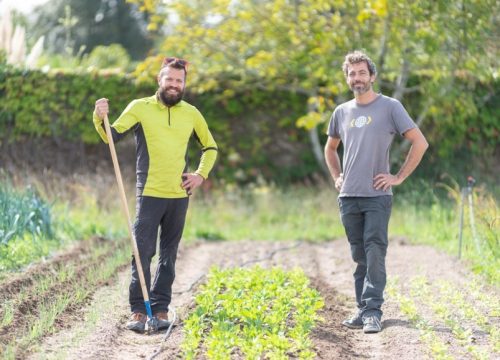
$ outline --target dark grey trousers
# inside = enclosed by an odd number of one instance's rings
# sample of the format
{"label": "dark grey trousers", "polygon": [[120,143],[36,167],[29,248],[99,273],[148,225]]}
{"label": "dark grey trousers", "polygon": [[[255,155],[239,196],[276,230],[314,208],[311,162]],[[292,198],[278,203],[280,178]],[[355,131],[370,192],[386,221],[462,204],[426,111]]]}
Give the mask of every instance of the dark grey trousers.
{"label": "dark grey trousers", "polygon": [[386,272],[385,261],[388,243],[388,226],[392,205],[392,195],[372,197],[338,197],[341,217],[351,249],[352,258],[357,265],[354,274],[355,290],[357,306],[362,312],[362,316],[374,315],[380,318],[382,314],[381,307],[384,301],[383,294],[386,283]]}
{"label": "dark grey trousers", "polygon": [[[149,291],[150,302],[153,313],[166,312],[171,301],[172,287],[175,276],[175,265],[178,247],[183,231],[188,206],[189,198],[169,199],[144,196],[137,196],[136,219],[134,226],[134,231],[146,283],[146,287]],[[132,256],[132,278],[129,289],[129,300],[132,312],[139,312],[146,313],[145,305],[135,260]],[[152,258],[156,252],[158,229],[160,229],[160,237],[158,266],[152,285],[150,267]]]}

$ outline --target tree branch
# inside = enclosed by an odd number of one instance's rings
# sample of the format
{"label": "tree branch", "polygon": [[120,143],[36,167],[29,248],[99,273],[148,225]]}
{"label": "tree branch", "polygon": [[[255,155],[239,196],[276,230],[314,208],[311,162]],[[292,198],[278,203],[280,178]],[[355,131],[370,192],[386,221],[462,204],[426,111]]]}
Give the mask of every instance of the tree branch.
{"label": "tree branch", "polygon": [[397,79],[395,89],[392,95],[392,97],[400,101],[401,101],[406,89],[406,84],[408,80],[410,72],[410,63],[407,56],[409,52],[408,49],[404,52],[405,54],[401,68],[401,71]]}

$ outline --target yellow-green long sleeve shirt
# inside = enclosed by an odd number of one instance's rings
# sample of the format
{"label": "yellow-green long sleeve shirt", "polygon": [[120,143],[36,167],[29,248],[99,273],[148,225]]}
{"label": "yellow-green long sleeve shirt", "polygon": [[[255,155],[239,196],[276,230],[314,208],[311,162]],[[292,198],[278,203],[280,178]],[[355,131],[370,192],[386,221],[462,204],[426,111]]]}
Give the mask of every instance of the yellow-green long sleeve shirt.
{"label": "yellow-green long sleeve shirt", "polygon": [[[206,179],[215,162],[217,155],[217,145],[212,136],[204,118],[197,108],[183,101],[171,107],[166,107],[155,95],[150,97],[135,100],[130,103],[119,117],[111,126],[114,141],[119,141],[128,131],[133,130],[135,135],[137,161],[136,166],[138,194],[148,196],[163,198],[180,198],[188,196],[186,190],[181,187],[182,173],[186,171],[186,159],[189,140],[193,134],[202,147],[202,155],[196,173]],[[108,143],[102,119],[94,112],[93,121],[97,131],[104,142]]]}

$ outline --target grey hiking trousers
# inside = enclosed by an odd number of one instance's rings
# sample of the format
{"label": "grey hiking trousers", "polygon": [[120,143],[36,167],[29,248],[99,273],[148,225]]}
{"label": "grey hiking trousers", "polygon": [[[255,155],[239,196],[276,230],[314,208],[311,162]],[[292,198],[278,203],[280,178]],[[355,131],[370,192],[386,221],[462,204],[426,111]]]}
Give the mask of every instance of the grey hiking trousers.
{"label": "grey hiking trousers", "polygon": [[392,195],[373,197],[338,197],[341,218],[350,245],[352,258],[357,265],[354,274],[354,281],[357,306],[362,312],[362,317],[376,315],[379,319],[382,315],[381,307],[384,301],[383,294],[386,283],[386,272],[385,261],[388,243],[388,226],[392,205]]}
{"label": "grey hiking trousers", "polygon": [[[172,286],[175,276],[175,265],[178,247],[183,231],[189,201],[189,197],[169,199],[144,196],[138,196],[136,206],[136,220],[134,226],[134,231],[146,283],[146,287],[149,291],[150,302],[153,314],[160,312],[167,312],[172,297]],[[145,306],[135,259],[133,256],[132,261],[132,278],[129,289],[129,300],[132,312],[139,312],[146,313]],[[158,266],[152,285],[150,269],[151,261],[156,252],[158,232],[160,228],[160,236]]]}

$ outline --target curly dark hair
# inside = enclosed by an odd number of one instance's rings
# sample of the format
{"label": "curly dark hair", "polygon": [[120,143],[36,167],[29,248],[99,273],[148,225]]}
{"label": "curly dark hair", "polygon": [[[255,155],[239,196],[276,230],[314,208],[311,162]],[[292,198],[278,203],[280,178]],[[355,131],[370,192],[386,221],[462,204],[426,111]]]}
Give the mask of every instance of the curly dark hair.
{"label": "curly dark hair", "polygon": [[187,74],[188,63],[186,60],[174,57],[165,57],[163,61],[160,70],[159,74],[161,75],[163,69],[164,69],[168,67],[184,71],[186,78]]}
{"label": "curly dark hair", "polygon": [[370,75],[376,75],[377,73],[376,67],[373,61],[363,52],[362,51],[356,50],[356,51],[349,53],[345,56],[345,58],[344,62],[342,66],[342,69],[346,77],[348,74],[348,65],[355,64],[363,62],[366,62]]}

